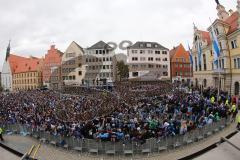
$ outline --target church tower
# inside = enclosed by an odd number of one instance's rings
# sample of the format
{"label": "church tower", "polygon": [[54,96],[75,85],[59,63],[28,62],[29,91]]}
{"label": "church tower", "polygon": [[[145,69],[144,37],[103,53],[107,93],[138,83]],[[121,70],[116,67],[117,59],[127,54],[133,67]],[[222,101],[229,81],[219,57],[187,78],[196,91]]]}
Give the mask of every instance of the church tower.
{"label": "church tower", "polygon": [[216,8],[218,12],[218,14],[217,14],[220,20],[225,20],[229,17],[229,13],[226,11],[224,6],[219,3],[219,0],[215,0],[216,4],[217,4],[217,8]]}
{"label": "church tower", "polygon": [[7,61],[7,60],[10,55],[10,42],[11,42],[10,40],[7,48],[6,53],[5,61]]}

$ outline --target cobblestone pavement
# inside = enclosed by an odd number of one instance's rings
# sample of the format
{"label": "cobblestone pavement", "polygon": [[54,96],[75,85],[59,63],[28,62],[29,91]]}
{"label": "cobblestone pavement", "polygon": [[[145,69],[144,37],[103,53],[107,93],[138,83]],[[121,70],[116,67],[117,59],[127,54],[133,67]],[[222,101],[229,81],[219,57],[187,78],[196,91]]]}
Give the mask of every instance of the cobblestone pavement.
{"label": "cobblestone pavement", "polygon": [[3,160],[18,160],[21,159],[10,152],[1,147],[0,148],[0,159]]}
{"label": "cobblestone pavement", "polygon": [[[226,128],[222,131],[215,134],[210,137],[199,142],[196,142],[190,145],[182,147],[178,149],[164,152],[158,154],[156,153],[148,155],[136,155],[127,157],[125,156],[117,156],[95,155],[90,155],[86,153],[81,154],[77,152],[70,150],[66,150],[52,146],[44,144],[42,144],[35,158],[37,158],[40,160],[79,160],[77,159],[86,160],[101,160],[122,159],[129,159],[156,160],[175,160],[186,156],[192,154],[209,146],[210,145],[219,141],[221,137],[225,137],[227,135],[231,133],[235,130],[236,124],[232,124]],[[33,144],[37,145],[39,142],[36,140],[32,138],[28,137],[24,137],[16,135],[11,135],[13,136],[7,136],[5,137],[6,141],[7,144],[11,144],[12,147],[14,143],[15,144],[21,144],[22,148],[20,147],[23,151],[25,148],[25,152],[29,150]],[[14,148],[20,148],[18,147],[20,146],[16,147]]]}

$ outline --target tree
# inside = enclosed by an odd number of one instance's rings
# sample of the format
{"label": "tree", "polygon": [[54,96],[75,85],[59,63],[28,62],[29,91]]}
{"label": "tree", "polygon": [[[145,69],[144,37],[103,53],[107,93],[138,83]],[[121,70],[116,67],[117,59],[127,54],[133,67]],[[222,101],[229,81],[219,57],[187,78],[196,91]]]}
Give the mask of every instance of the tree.
{"label": "tree", "polygon": [[3,90],[3,87],[0,85],[0,92],[4,91]]}
{"label": "tree", "polygon": [[117,63],[117,74],[121,82],[122,80],[123,79],[127,79],[129,76],[129,70],[128,65],[125,64],[124,61],[120,61],[118,62]]}

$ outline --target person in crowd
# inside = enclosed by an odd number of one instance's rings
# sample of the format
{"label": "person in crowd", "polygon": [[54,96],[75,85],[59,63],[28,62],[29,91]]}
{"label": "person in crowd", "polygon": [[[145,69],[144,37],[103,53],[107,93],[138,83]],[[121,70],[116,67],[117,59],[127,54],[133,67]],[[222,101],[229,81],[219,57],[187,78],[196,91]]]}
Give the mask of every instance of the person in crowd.
{"label": "person in crowd", "polygon": [[0,140],[3,141],[4,141],[3,136],[3,130],[0,126]]}

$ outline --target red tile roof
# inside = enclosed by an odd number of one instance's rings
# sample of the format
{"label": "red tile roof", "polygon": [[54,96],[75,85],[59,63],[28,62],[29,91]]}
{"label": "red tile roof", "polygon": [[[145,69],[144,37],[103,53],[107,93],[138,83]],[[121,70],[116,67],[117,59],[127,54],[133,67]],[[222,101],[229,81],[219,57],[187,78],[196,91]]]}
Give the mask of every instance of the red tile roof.
{"label": "red tile roof", "polygon": [[225,22],[230,25],[230,28],[227,34],[231,34],[232,33],[238,29],[238,20],[239,14],[237,11],[235,12],[229,17],[223,22]]}
{"label": "red tile roof", "polygon": [[189,63],[190,62],[189,57],[189,52],[185,50],[185,49],[181,43],[179,46],[174,48],[171,50],[170,51],[171,62],[177,62],[177,58],[184,58],[186,61],[187,62]]}
{"label": "red tile roof", "polygon": [[206,31],[199,30],[200,34],[201,32],[202,38],[203,40],[207,41],[207,43],[208,45],[212,43],[211,42],[210,33]]}
{"label": "red tile roof", "polygon": [[28,58],[15,55],[11,54],[10,55],[8,58],[9,63],[11,68],[12,74],[28,72],[38,71],[36,70],[40,69],[42,63],[41,62],[42,60],[38,58],[34,57],[32,57]]}

